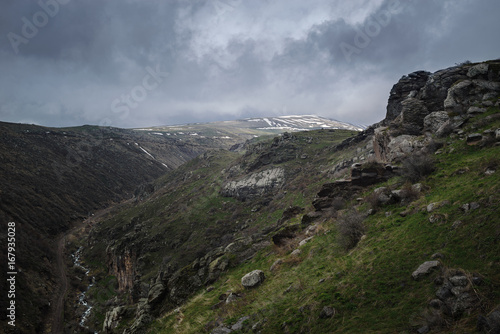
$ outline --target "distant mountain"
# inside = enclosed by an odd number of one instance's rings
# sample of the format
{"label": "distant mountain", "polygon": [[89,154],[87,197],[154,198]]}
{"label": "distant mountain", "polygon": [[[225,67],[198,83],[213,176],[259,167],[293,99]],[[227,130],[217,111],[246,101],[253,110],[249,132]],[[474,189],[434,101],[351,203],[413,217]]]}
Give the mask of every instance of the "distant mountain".
{"label": "distant mountain", "polygon": [[152,127],[148,128],[140,128],[134,130],[147,132],[152,135],[189,139],[198,138],[196,139],[224,140],[229,144],[235,144],[251,138],[267,135],[274,135],[285,132],[305,131],[323,129],[342,129],[347,130],[362,131],[363,127],[318,116],[312,115],[291,115],[287,116],[254,118],[249,118],[238,120],[213,122],[209,123],[196,123],[180,125]]}

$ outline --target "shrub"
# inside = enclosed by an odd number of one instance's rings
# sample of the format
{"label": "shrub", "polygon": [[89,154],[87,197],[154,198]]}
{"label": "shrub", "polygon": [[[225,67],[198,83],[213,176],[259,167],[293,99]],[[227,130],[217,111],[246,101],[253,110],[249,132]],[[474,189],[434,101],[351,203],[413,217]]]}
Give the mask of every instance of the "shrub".
{"label": "shrub", "polygon": [[402,161],[403,166],[402,175],[404,179],[413,183],[417,182],[426,176],[434,172],[435,168],[434,163],[434,159],[430,155],[426,154],[415,154],[408,157]]}
{"label": "shrub", "polygon": [[360,213],[354,210],[352,210],[347,212],[341,217],[337,220],[338,236],[338,242],[344,249],[348,250],[353,248],[357,245],[361,238],[364,234],[366,229],[364,223],[364,216]]}

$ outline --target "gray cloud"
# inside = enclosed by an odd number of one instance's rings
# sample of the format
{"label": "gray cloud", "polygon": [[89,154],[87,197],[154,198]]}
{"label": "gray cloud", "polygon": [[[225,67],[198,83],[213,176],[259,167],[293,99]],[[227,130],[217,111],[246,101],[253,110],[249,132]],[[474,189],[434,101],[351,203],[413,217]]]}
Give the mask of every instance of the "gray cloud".
{"label": "gray cloud", "polygon": [[[473,1],[469,0],[413,0],[299,1],[237,0],[105,1],[43,0],[36,2],[5,0],[0,6],[0,120],[58,126],[86,124],[107,124],[129,127],[216,120],[262,115],[317,114],[354,123],[370,124],[384,118],[389,89],[403,75],[418,69],[436,70],[467,59],[474,61],[498,58],[500,46],[495,42],[500,25],[497,15],[500,5],[496,0]],[[12,47],[12,35],[21,37]],[[152,75],[151,71],[159,71],[160,75]],[[32,24],[37,32],[29,31]]]}

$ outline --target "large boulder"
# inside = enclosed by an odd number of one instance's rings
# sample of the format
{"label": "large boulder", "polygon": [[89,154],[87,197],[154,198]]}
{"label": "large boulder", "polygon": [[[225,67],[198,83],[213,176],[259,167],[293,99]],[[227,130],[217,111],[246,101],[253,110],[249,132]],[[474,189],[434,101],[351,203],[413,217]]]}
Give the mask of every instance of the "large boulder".
{"label": "large boulder", "polygon": [[241,283],[244,287],[248,289],[256,287],[260,285],[264,282],[265,278],[265,273],[261,270],[255,270],[251,272],[242,277],[241,282]]}
{"label": "large boulder", "polygon": [[450,118],[447,112],[443,111],[437,111],[431,113],[424,118],[424,129],[425,131],[429,131],[434,134],[436,134],[443,126],[444,125],[450,121]]}
{"label": "large boulder", "polygon": [[424,101],[416,98],[408,98],[401,102],[401,112],[398,116],[393,122],[398,128],[409,134],[418,135],[423,128],[424,124],[424,118],[430,113]]}
{"label": "large boulder", "polygon": [[412,273],[412,277],[416,280],[417,280],[429,274],[435,269],[439,268],[440,266],[440,262],[438,261],[427,261],[422,264]]}

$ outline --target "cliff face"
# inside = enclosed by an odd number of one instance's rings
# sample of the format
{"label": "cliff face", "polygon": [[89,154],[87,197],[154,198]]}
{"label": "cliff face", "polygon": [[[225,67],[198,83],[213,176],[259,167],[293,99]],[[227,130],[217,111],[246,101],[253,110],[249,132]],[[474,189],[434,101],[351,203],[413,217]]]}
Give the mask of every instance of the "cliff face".
{"label": "cliff face", "polygon": [[389,162],[406,154],[419,151],[425,146],[425,142],[415,137],[425,133],[442,137],[454,132],[458,132],[461,126],[478,113],[484,113],[490,106],[498,106],[497,98],[500,91],[500,61],[490,61],[485,63],[475,64],[469,64],[453,67],[432,73],[421,71],[415,72],[401,78],[397,84],[392,88],[388,102],[386,117],[382,123],[382,127],[375,128],[374,147],[377,159],[384,162]]}

